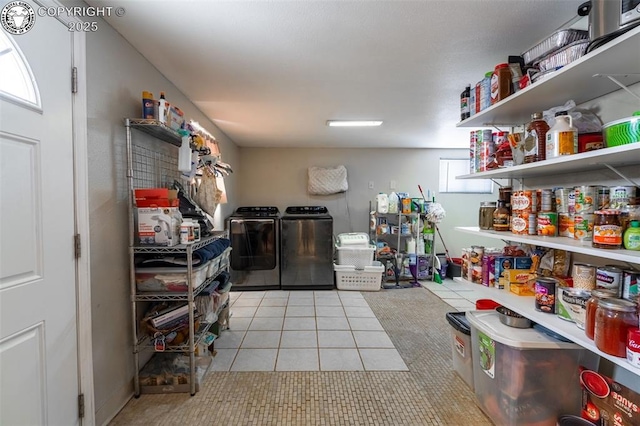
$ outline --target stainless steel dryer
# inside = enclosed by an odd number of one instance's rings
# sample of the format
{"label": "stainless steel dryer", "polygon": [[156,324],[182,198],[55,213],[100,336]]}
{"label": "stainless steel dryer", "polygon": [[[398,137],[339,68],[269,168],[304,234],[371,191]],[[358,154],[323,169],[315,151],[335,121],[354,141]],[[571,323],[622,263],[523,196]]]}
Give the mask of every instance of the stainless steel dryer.
{"label": "stainless steel dryer", "polygon": [[334,289],[333,254],[333,218],[329,214],[327,208],[323,206],[293,206],[287,208],[281,219],[281,284],[283,289]]}
{"label": "stainless steel dryer", "polygon": [[234,290],[257,290],[280,289],[280,241],[279,237],[280,227],[280,215],[277,207],[239,207],[227,220],[232,250],[231,255],[231,278]]}

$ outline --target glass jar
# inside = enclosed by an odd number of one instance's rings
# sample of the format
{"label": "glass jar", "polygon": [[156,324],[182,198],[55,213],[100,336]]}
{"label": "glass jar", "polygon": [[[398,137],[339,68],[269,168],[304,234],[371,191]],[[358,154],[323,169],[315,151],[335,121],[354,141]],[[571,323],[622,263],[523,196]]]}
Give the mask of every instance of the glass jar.
{"label": "glass jar", "polygon": [[620,210],[609,209],[597,211],[594,213],[595,217],[592,241],[592,246],[595,248],[614,249],[618,249],[622,248],[622,228],[620,222]]}
{"label": "glass jar", "polygon": [[596,309],[595,336],[594,340],[597,348],[603,352],[618,357],[626,357],[627,335],[629,329],[638,328],[638,316],[636,312],[636,306],[633,302],[626,300],[609,298],[600,300]]}
{"label": "glass jar", "polygon": [[513,191],[511,186],[505,186],[499,188],[499,195],[498,200],[505,201],[506,203],[510,203],[511,197]]}
{"label": "glass jar", "polygon": [[486,230],[493,229],[493,214],[496,208],[496,202],[483,201],[485,202],[481,202],[479,212],[479,229]]}
{"label": "glass jar", "polygon": [[598,304],[599,300],[607,298],[613,298],[617,297],[617,292],[614,290],[595,289],[591,291],[591,297],[587,301],[585,307],[586,311],[585,316],[585,333],[588,338],[592,340],[594,339],[595,322],[596,316],[596,311]]}
{"label": "glass jar", "polygon": [[510,217],[509,210],[506,206],[506,202],[502,200],[498,200],[498,205],[493,214],[493,230],[498,231],[504,232],[505,231],[509,231],[509,227]]}

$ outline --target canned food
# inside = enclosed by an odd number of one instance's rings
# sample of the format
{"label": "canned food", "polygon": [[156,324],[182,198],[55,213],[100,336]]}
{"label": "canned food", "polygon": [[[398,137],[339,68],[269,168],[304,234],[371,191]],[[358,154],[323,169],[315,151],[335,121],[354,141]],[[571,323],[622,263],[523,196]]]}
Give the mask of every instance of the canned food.
{"label": "canned food", "polygon": [[511,208],[512,212],[511,223],[511,229],[512,233],[520,235],[527,235],[529,232],[529,214],[536,212],[535,205],[535,192],[530,190],[525,190],[523,191],[515,191],[511,197]]}
{"label": "canned food", "polygon": [[576,214],[574,217],[575,224],[574,227],[574,239],[580,241],[592,241],[594,221],[595,218],[593,214]]}
{"label": "canned food", "polygon": [[610,189],[607,187],[599,187],[598,189],[597,204],[597,210],[609,208],[610,200]]}
{"label": "canned food", "polygon": [[469,152],[470,156],[470,160],[469,169],[470,173],[474,173],[478,171],[478,168],[476,154],[477,134],[475,130],[470,132],[470,136],[469,145],[470,148]]}
{"label": "canned food", "polygon": [[561,213],[569,213],[569,203],[568,205],[569,197],[569,192],[573,193],[573,188],[556,188],[555,191],[555,198],[556,212]]}
{"label": "canned food", "polygon": [[629,329],[628,331],[627,340],[626,357],[629,362],[633,366],[640,369],[640,330]]}
{"label": "canned food", "polygon": [[540,212],[537,216],[537,235],[542,236],[550,236],[554,237],[557,236],[558,228],[558,214],[554,212]]}
{"label": "canned food", "polygon": [[556,289],[557,281],[552,278],[541,277],[537,279],[534,286],[535,298],[535,309],[542,312],[551,313],[555,313],[556,301]]}
{"label": "canned food", "polygon": [[629,204],[635,204],[636,200],[636,195],[637,189],[633,186],[619,186],[615,187],[611,187],[609,191],[609,208],[618,209],[626,206]]}
{"label": "canned food", "polygon": [[537,235],[537,214],[535,213],[530,213],[528,216],[528,234],[531,235]]}
{"label": "canned food", "polygon": [[553,190],[551,189],[542,189],[541,194],[541,211],[544,212],[548,212],[553,210]]}
{"label": "canned food", "polygon": [[593,290],[596,286],[596,267],[585,263],[574,263],[572,271],[573,287],[577,289],[589,290]]}
{"label": "canned food", "polygon": [[584,329],[586,313],[586,304],[590,297],[590,291],[568,287],[558,287],[558,292],[556,306],[557,315],[562,319],[574,322],[580,329]]}
{"label": "canned food", "polygon": [[634,270],[623,270],[622,286],[622,290],[621,292],[622,298],[633,300],[637,299],[639,293],[638,289],[638,285],[640,282],[640,271]]}
{"label": "canned food", "polygon": [[476,143],[476,155],[478,163],[478,171],[486,171],[489,169],[487,167],[491,159],[495,152],[495,146],[493,142],[492,133],[490,129],[489,130],[485,129],[479,131]]}
{"label": "canned food", "polygon": [[574,215],[567,213],[558,213],[558,235],[571,238],[574,238],[575,226],[575,220]]}
{"label": "canned food", "polygon": [[595,202],[597,195],[597,186],[579,186],[575,188],[575,213],[587,213],[592,214],[595,210]]}
{"label": "canned food", "polygon": [[596,275],[596,289],[604,289],[613,290],[617,292],[617,297],[620,297],[622,278],[622,270],[619,268],[611,266],[606,266],[597,268]]}
{"label": "canned food", "polygon": [[478,284],[482,284],[482,258],[484,254],[484,246],[472,246],[470,254],[470,264],[471,282]]}

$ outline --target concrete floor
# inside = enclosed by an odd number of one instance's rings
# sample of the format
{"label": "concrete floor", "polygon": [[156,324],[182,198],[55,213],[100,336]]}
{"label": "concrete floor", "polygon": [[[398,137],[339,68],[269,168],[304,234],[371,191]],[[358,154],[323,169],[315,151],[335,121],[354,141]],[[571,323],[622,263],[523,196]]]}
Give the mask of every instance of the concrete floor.
{"label": "concrete floor", "polygon": [[[229,424],[234,425],[472,425],[477,426],[493,424],[476,405],[474,394],[453,370],[451,356],[450,326],[445,319],[445,314],[455,309],[429,290],[422,288],[410,288],[361,293],[399,353],[409,371],[343,371],[212,371],[207,375],[199,393],[192,397],[187,394],[143,395],[137,399],[133,398],[112,421],[112,425],[150,424],[159,425]],[[234,326],[232,316],[230,323],[232,331]]]}

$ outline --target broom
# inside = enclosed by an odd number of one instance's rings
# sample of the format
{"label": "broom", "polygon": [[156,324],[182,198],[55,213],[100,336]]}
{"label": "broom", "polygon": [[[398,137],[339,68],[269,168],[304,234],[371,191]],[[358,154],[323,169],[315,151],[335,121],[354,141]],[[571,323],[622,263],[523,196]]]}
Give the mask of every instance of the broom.
{"label": "broom", "polygon": [[[433,267],[433,279],[437,284],[442,284],[442,278],[440,275],[439,270],[441,266],[439,259],[435,255],[435,259],[438,263],[438,268]],[[425,207],[429,203],[425,196],[423,191],[420,185],[418,185],[419,191],[423,198],[425,202]],[[435,228],[439,236],[442,241],[442,237],[437,226],[435,222],[433,222]],[[445,249],[447,258],[448,260],[448,252],[445,245],[443,240],[443,245]],[[443,215],[445,210],[442,210]]]}

